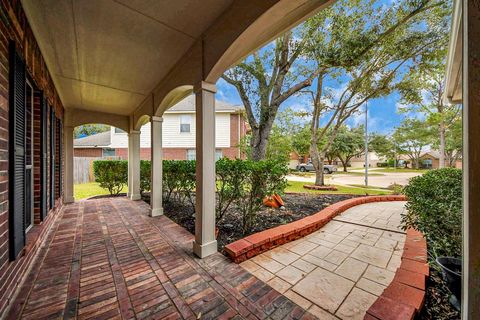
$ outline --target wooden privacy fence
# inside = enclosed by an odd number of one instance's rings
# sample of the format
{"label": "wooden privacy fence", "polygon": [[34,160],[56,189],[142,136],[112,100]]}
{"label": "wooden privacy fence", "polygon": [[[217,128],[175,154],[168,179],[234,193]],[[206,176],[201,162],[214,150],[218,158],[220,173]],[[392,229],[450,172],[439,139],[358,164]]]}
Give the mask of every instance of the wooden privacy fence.
{"label": "wooden privacy fence", "polygon": [[74,157],[74,184],[80,184],[85,183],[94,182],[95,180],[93,172],[93,162],[96,160],[116,160],[121,158],[119,157]]}

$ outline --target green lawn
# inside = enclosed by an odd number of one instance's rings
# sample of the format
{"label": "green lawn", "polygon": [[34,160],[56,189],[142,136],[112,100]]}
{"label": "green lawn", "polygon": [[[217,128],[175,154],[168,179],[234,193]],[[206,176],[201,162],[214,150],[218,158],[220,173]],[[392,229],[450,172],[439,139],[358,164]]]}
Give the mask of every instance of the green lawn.
{"label": "green lawn", "polygon": [[[108,195],[109,191],[100,187],[98,183],[92,182],[93,183],[78,184],[74,185],[74,196],[76,200],[84,199],[87,198],[98,195]],[[127,192],[128,189],[126,185],[122,191],[123,192]]]}
{"label": "green lawn", "polygon": [[391,192],[387,190],[383,191],[370,189],[342,186],[336,185],[339,191],[324,191],[310,190],[303,188],[304,182],[288,181],[288,185],[284,192],[308,193],[319,194],[348,194],[363,195],[367,194],[372,195],[382,195],[391,194]]}

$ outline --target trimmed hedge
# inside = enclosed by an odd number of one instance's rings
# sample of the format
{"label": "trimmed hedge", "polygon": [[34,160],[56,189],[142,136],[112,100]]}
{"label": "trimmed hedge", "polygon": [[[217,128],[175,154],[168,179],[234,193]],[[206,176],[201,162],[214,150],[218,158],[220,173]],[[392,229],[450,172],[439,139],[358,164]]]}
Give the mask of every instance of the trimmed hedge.
{"label": "trimmed hedge", "polygon": [[127,183],[128,179],[128,162],[124,160],[98,160],[93,162],[93,167],[95,179],[98,184],[103,188],[108,190],[111,195],[116,195],[120,193],[120,192]]}
{"label": "trimmed hedge", "polygon": [[[255,161],[247,160],[222,158],[216,162],[216,218],[217,222],[223,218],[230,208],[236,207],[242,215],[242,231],[247,234],[251,229],[257,214],[262,209],[262,201],[264,197],[275,193],[282,194],[287,184],[285,177],[288,172],[287,166],[282,162],[274,160]],[[163,160],[163,198],[165,202],[172,201],[187,202],[195,211],[196,161],[172,160]],[[124,160],[99,160],[94,162],[94,171],[96,180],[100,182],[100,186],[109,190],[111,194],[118,194],[128,180],[128,163]],[[151,162],[143,159],[140,163],[140,187],[142,193],[151,189]]]}
{"label": "trimmed hedge", "polygon": [[434,258],[441,256],[447,256],[460,257],[462,254],[462,170],[451,168],[442,168],[444,169],[431,170],[423,175],[412,178],[409,183],[403,190],[408,199],[407,207],[408,213],[402,217],[402,224],[405,229],[411,227],[422,232],[428,241],[428,245],[429,255]]}
{"label": "trimmed hedge", "polygon": [[151,191],[151,161],[145,160],[141,160],[140,163],[140,191],[142,195],[145,191]]}

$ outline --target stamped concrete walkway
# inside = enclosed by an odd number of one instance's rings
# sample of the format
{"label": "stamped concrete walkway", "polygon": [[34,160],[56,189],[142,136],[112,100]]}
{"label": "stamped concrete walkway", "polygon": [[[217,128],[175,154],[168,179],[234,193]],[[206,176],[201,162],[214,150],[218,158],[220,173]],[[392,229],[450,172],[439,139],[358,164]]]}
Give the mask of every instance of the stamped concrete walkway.
{"label": "stamped concrete walkway", "polygon": [[321,319],[362,319],[368,309],[393,279],[395,271],[400,265],[405,235],[398,226],[405,206],[405,202],[395,201],[365,204],[351,208],[340,215],[321,229],[303,238],[276,248],[243,262],[241,266],[316,316]]}
{"label": "stamped concrete walkway", "polygon": [[125,198],[107,198],[98,200],[82,201],[66,206],[57,218],[32,268],[12,305],[8,319],[213,319],[314,319],[310,314],[287,298],[219,253],[202,260],[195,258],[191,252],[193,236],[164,216],[155,218],[148,218],[149,206],[142,201],[131,201]]}

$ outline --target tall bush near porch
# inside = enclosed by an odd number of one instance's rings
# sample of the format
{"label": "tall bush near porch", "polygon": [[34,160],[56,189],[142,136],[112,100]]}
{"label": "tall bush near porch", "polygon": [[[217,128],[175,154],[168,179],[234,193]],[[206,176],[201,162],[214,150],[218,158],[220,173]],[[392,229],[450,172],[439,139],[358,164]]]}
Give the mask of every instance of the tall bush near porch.
{"label": "tall bush near porch", "polygon": [[148,160],[141,160],[140,163],[140,193],[142,194],[146,191],[150,191],[151,189],[151,162]]}
{"label": "tall bush near porch", "polygon": [[231,205],[236,203],[241,195],[241,189],[248,177],[248,170],[247,161],[239,159],[232,160],[227,158],[221,158],[216,163],[216,189],[217,193],[216,212],[216,222],[218,223],[224,216],[227,211],[231,206]]}
{"label": "tall bush near porch", "polygon": [[187,200],[195,212],[195,198],[196,176],[196,164],[195,160],[183,160],[181,161],[177,161],[176,169],[174,173],[176,175],[177,183],[176,181],[178,195],[181,202]]}
{"label": "tall bush near porch", "polygon": [[404,188],[404,192],[408,198],[407,208],[408,213],[402,217],[402,224],[405,229],[411,227],[421,231],[425,236],[428,242],[429,255],[434,258],[441,256],[447,256],[460,257],[462,252],[462,171],[458,169],[447,168],[430,171],[423,175],[411,179],[409,184]]}
{"label": "tall bush near porch", "polygon": [[245,168],[248,174],[244,182],[240,187],[239,199],[235,202],[242,215],[242,232],[245,234],[251,232],[257,215],[263,205],[263,198],[274,193],[282,194],[287,184],[285,177],[287,173],[288,169],[282,162],[271,160],[258,161],[256,162],[247,160],[245,163]]}

